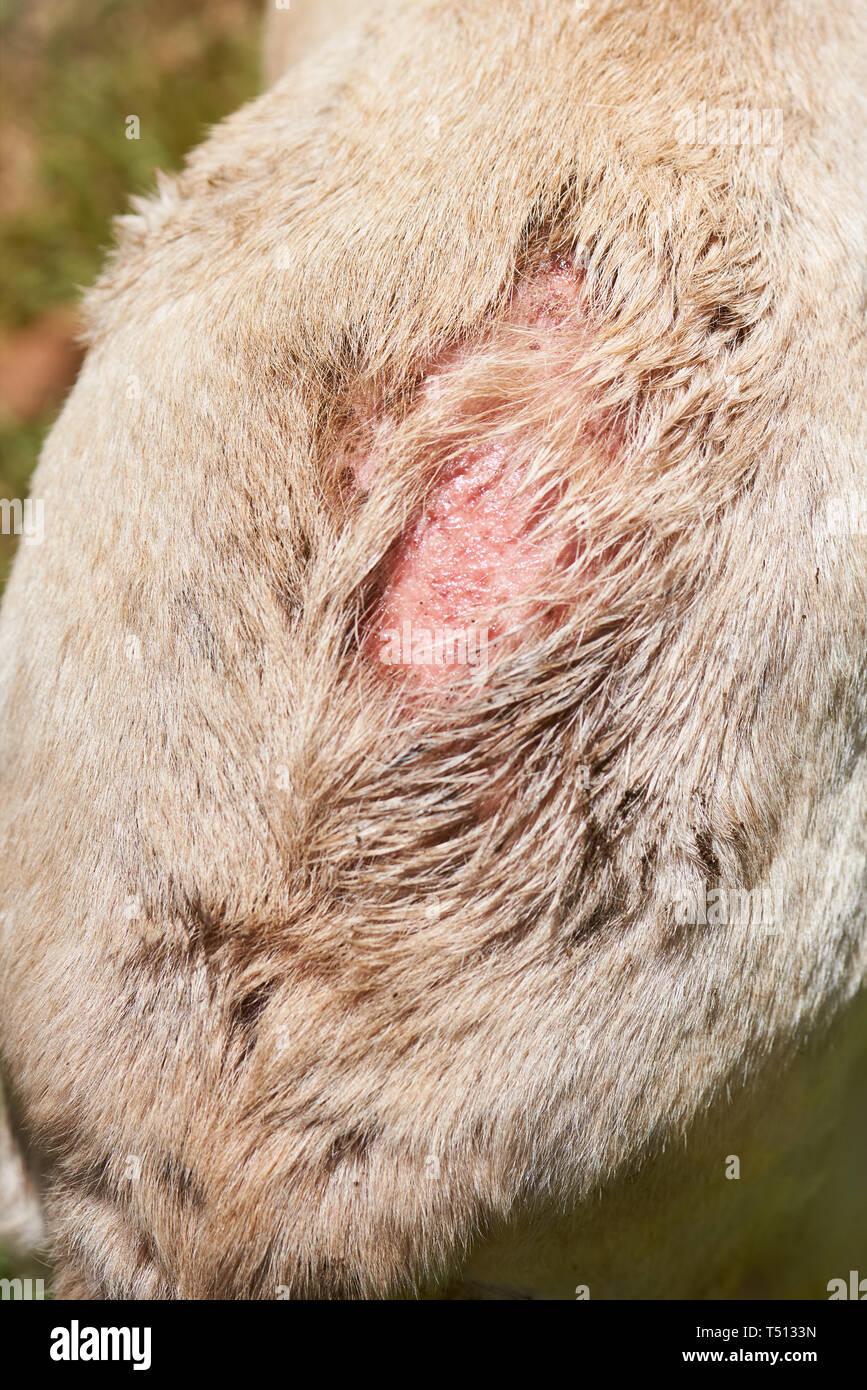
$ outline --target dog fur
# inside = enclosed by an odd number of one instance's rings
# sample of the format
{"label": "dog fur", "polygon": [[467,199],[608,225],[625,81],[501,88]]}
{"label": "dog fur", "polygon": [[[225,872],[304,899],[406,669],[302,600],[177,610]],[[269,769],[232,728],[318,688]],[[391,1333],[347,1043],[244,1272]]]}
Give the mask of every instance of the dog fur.
{"label": "dog fur", "polygon": [[[794,1145],[824,1103],[830,1052],[841,1112],[862,1083],[865,898],[867,540],[828,527],[829,504],[864,487],[864,17],[853,3],[517,3],[377,5],[216,132],[120,224],[111,266],[86,299],[89,354],[32,482],[47,517],[44,543],[20,549],[2,609],[2,961],[0,1042],[13,1122],[41,1191],[60,1297],[570,1296],[576,1282],[610,1294],[809,1293],[816,1269],[790,1276],[744,1233],[777,1169],[756,1157],[752,1184],[725,1182],[726,1156]],[[556,496],[551,524],[582,537],[581,557],[532,591],[535,620],[512,625],[486,680],[468,676],[454,699],[396,684],[365,654],[365,639],[406,526],[460,451],[495,440],[530,497]],[[581,306],[552,336],[553,370],[539,371],[530,337],[510,316],[516,296],[559,262],[573,268]],[[676,906],[706,887],[781,894],[775,928],[684,924]],[[780,112],[782,137],[772,145],[683,137],[699,107]],[[781,1222],[808,1194],[817,1156],[810,1146],[781,1203]],[[360,490],[350,459],[385,439],[375,478]]]}

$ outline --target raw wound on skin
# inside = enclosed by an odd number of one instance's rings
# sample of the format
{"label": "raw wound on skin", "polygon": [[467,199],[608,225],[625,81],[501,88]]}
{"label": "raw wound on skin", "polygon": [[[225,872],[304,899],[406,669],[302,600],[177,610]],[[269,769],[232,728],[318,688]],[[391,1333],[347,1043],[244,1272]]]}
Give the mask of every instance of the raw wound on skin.
{"label": "raw wound on skin", "polygon": [[[556,499],[556,487],[534,497],[521,489],[514,470],[509,468],[509,442],[500,438],[475,443],[469,429],[466,447],[439,472],[421,508],[390,553],[381,598],[370,621],[365,646],[366,654],[387,666],[400,665],[421,688],[436,687],[456,677],[456,658],[474,665],[507,649],[503,634],[519,632],[541,610],[538,595],[546,579],[573,564],[579,551],[575,535],[539,526]],[[505,324],[527,332],[528,370],[544,384],[547,373],[563,361],[563,343],[585,332],[581,311],[582,275],[562,259],[521,283],[515,292]],[[365,493],[377,477],[388,424],[378,421],[375,432],[377,444],[352,459],[356,486]],[[448,633],[462,635],[465,645],[453,641],[435,641]],[[496,331],[492,341],[476,351],[497,352]],[[436,370],[428,376],[423,391],[436,382]]]}

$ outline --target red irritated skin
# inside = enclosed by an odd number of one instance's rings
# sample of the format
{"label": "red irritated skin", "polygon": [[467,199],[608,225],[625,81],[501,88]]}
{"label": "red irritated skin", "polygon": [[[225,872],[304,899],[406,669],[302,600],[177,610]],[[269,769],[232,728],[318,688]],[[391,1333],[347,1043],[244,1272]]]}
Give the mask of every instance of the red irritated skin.
{"label": "red irritated skin", "polygon": [[[863,1096],[863,1043],[842,1063],[826,1032],[867,981],[864,868],[867,845],[867,589],[863,537],[840,517],[863,494],[865,205],[859,155],[864,22],[851,0],[817,8],[812,27],[797,4],[593,4],[579,15],[571,2],[378,3],[346,36],[227,123],[120,226],[117,253],[85,306],[91,348],[32,482],[47,516],[43,543],[20,546],[0,610],[0,1059],[30,1171],[41,1185],[58,1298],[390,1298],[461,1285],[537,1297],[826,1297],[828,1281],[860,1266],[865,1225],[849,1143],[830,1143]],[[737,110],[739,139],[719,142],[677,108]],[[783,117],[773,148],[744,140],[740,117],[763,108]],[[442,619],[465,629],[455,657],[428,629]],[[484,663],[465,630],[476,621],[494,634]]]}
{"label": "red irritated skin", "polygon": [[[562,485],[549,483],[542,491],[522,488],[522,474],[511,465],[520,434],[473,442],[472,420],[467,422],[467,445],[439,469],[423,505],[390,553],[382,596],[372,618],[365,646],[368,655],[388,666],[403,667],[417,688],[431,690],[452,684],[462,665],[481,668],[513,647],[515,635],[540,616],[545,604],[536,597],[550,578],[574,565],[581,551],[573,530],[544,524],[562,493]],[[516,333],[526,353],[528,385],[544,390],[561,366],[570,341],[587,339],[586,312],[582,307],[583,275],[562,258],[546,265],[517,287],[501,331]],[[352,467],[357,485],[366,492],[378,475],[389,424],[377,424],[375,447],[354,456]],[[435,393],[443,373],[468,357],[465,349],[427,374],[421,395]],[[498,331],[476,351],[480,355],[497,353]]]}

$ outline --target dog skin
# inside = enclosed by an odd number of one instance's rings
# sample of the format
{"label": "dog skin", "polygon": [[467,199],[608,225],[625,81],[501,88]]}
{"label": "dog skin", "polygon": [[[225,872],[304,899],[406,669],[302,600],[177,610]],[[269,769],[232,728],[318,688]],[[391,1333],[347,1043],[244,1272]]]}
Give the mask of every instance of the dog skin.
{"label": "dog skin", "polygon": [[[374,5],[324,46],[298,32],[291,74],[217,129],[178,175],[121,221],[113,261],[85,301],[90,351],[32,482],[46,512],[44,541],[19,549],[1,618],[0,1048],[13,1124],[42,1199],[59,1298],[398,1297],[826,1297],[827,1281],[863,1263],[866,1216],[854,1152],[865,1106],[865,899],[867,538],[856,523],[864,484],[864,14],[854,3],[463,3]],[[486,631],[485,663],[393,652],[405,627]],[[761,923],[742,910],[765,894]]]}

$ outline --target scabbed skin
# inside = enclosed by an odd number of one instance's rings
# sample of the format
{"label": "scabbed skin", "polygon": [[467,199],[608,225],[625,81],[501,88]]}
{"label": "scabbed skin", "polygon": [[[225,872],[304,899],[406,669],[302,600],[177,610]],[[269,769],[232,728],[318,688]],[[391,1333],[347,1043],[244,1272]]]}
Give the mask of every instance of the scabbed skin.
{"label": "scabbed skin", "polygon": [[[413,683],[447,692],[464,666],[475,666],[484,678],[491,660],[499,661],[564,616],[564,609],[546,599],[546,590],[567,588],[570,608],[593,577],[593,542],[564,505],[566,486],[562,476],[534,480],[530,459],[547,448],[550,432],[547,420],[537,416],[547,399],[554,414],[562,407],[562,376],[570,377],[594,330],[584,276],[571,257],[543,263],[515,285],[506,314],[495,331],[430,365],[418,389],[422,400],[458,397],[460,408],[447,407],[442,430],[445,443],[431,441],[437,464],[418,513],[409,518],[384,563],[380,597],[370,618],[364,650],[387,666],[409,667]],[[380,410],[369,422],[350,464],[359,489],[367,493],[386,469],[398,423]],[[591,415],[581,426],[583,450],[591,455],[598,475],[621,455],[625,440],[613,414],[604,419]],[[537,418],[524,429],[502,379],[490,382],[487,395],[477,393],[476,382],[490,377],[492,372],[520,374],[522,395],[532,399]],[[435,634],[458,636],[446,649],[429,652]]]}
{"label": "scabbed skin", "polygon": [[[113,264],[87,299],[91,349],[32,484],[45,506],[45,542],[19,550],[0,625],[1,1054],[17,1130],[40,1188],[60,1295],[139,1297],[531,1296],[760,1294],[818,1296],[863,1255],[863,1197],[839,1195],[863,1066],[866,554],[837,503],[864,485],[863,9],[848,5],[463,3],[384,5],[225,124],[121,226]],[[509,522],[475,596],[496,633],[490,666],[431,674],[387,666],[377,639],[389,605],[410,602],[402,568],[426,509],[484,458]],[[682,904],[722,888],[778,895],[772,924],[685,920]],[[781,112],[769,145],[708,138],[694,115],[700,106]],[[558,265],[574,290],[564,326],[520,311]],[[431,567],[414,574],[431,618]],[[820,1231],[806,1252],[786,1231]]]}

